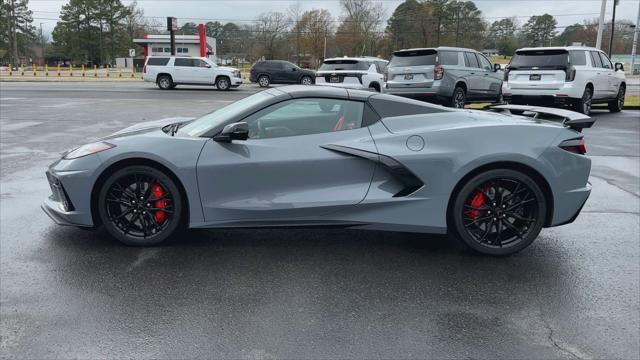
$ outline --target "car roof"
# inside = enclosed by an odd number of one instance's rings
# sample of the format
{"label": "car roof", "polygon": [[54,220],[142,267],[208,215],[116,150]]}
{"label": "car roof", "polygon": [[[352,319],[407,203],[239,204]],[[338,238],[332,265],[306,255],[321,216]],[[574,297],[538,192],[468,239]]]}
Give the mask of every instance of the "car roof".
{"label": "car roof", "polygon": [[347,60],[364,61],[366,60],[371,61],[381,61],[388,62],[388,60],[376,57],[348,57],[344,56],[346,57],[340,57],[328,58],[323,61],[325,61]]}
{"label": "car roof", "polygon": [[468,48],[456,47],[439,46],[441,47],[423,48],[414,48],[402,49],[394,51],[394,53],[401,52],[414,51],[429,50],[433,50],[437,51],[442,50],[456,51],[460,51],[479,52],[476,50]]}
{"label": "car roof", "polygon": [[275,87],[268,90],[275,94],[277,92],[290,95],[293,98],[317,97],[326,98],[334,98],[356,100],[364,101],[378,93],[362,90],[348,89],[336,87],[326,86],[291,85],[288,86]]}
{"label": "car roof", "polygon": [[582,46],[556,46],[554,47],[529,47],[517,49],[516,51],[526,51],[547,50],[581,50],[600,51],[602,51],[594,47]]}

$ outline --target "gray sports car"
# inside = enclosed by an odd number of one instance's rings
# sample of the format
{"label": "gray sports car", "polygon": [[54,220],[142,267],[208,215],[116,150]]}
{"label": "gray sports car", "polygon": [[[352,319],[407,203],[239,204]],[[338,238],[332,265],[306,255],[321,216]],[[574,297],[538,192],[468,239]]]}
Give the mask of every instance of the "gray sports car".
{"label": "gray sports car", "polygon": [[576,218],[590,193],[590,161],[587,157],[581,129],[594,123],[588,116],[564,110],[500,104],[486,111],[450,109],[391,95],[329,87],[289,86],[266,90],[243,99],[196,120],[175,119],[139,124],[64,153],[61,159],[52,164],[46,173],[53,193],[41,207],[58,224],[92,228],[102,226],[117,239],[129,245],[157,245],[182,228],[295,227],[337,226],[350,228],[450,234],[475,251],[492,255],[508,255],[529,246],[543,228],[570,223]]}

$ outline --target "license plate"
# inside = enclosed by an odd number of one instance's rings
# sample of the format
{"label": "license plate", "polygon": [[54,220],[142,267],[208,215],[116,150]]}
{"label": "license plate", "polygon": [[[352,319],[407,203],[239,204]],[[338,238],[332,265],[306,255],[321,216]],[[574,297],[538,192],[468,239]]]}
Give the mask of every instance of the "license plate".
{"label": "license plate", "polygon": [[337,76],[333,76],[331,77],[330,78],[330,83],[338,83],[340,82],[340,78]]}
{"label": "license plate", "polygon": [[534,80],[536,81],[541,80],[541,75],[539,74],[531,74],[530,76],[530,80],[534,81]]}
{"label": "license plate", "polygon": [[405,74],[404,77],[405,80],[413,80],[413,74]]}

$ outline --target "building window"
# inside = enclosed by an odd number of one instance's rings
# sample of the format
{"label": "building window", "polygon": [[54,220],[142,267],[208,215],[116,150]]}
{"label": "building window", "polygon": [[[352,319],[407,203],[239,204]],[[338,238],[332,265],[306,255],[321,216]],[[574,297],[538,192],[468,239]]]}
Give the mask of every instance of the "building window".
{"label": "building window", "polygon": [[170,53],[171,52],[171,48],[164,48],[164,52],[166,53]]}
{"label": "building window", "polygon": [[162,53],[163,51],[163,49],[158,47],[152,47],[152,52],[155,53]]}
{"label": "building window", "polygon": [[177,48],[177,53],[188,53],[188,48]]}

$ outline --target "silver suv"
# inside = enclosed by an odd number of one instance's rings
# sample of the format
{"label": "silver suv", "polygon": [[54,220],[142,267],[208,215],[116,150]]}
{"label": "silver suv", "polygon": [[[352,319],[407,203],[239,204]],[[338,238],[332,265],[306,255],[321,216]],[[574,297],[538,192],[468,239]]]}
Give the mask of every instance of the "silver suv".
{"label": "silver suv", "polygon": [[394,53],[385,73],[385,92],[387,93],[440,103],[457,108],[463,108],[466,103],[475,102],[502,102],[501,93],[503,74],[498,64],[494,65],[482,54],[472,49],[447,47],[398,50]]}

